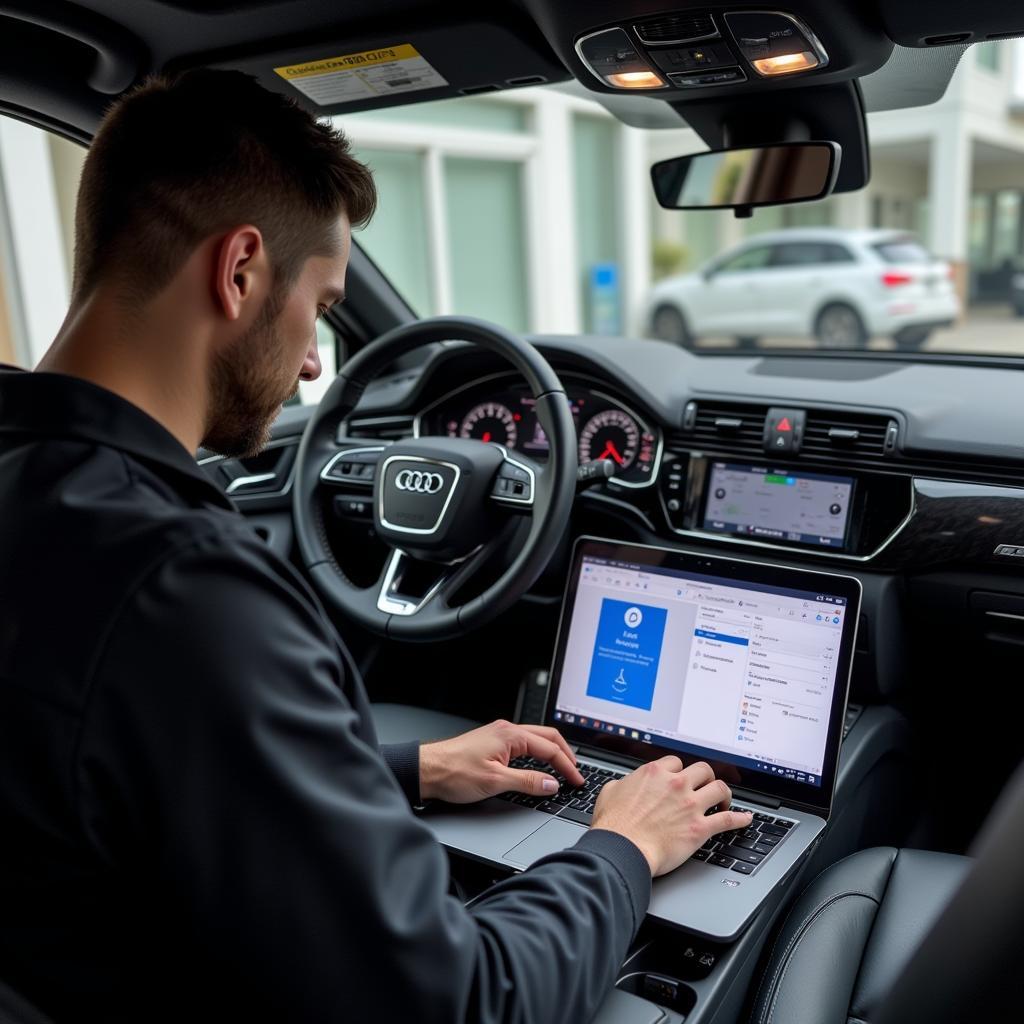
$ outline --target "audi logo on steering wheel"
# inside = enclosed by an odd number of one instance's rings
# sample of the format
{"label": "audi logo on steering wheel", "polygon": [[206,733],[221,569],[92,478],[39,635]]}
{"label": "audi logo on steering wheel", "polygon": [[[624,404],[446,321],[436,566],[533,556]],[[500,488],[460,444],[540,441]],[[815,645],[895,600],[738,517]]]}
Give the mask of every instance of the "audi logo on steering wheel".
{"label": "audi logo on steering wheel", "polygon": [[444,485],[443,477],[439,473],[407,469],[402,469],[395,478],[395,487],[401,491],[425,494],[435,494],[441,490]]}

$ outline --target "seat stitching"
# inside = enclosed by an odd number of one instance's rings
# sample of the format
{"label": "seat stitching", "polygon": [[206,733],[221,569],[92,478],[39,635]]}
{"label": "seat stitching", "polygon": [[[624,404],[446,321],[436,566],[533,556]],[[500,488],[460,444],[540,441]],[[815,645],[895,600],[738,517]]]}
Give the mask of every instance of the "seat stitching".
{"label": "seat stitching", "polygon": [[830,896],[817,905],[804,919],[790,940],[775,971],[768,989],[768,1004],[761,1018],[761,1024],[770,1024],[782,983],[789,967],[791,955],[795,955],[796,949],[808,930],[814,918],[834,903],[846,897],[859,896],[870,900],[878,905],[878,901],[866,893],[854,890],[850,890]]}
{"label": "seat stitching", "polygon": [[[852,859],[858,855],[858,851],[856,851],[823,868],[803,887],[798,898],[792,903],[787,912],[784,921],[772,941],[772,945],[766,961],[766,966],[771,963],[780,938],[784,932],[800,900],[814,885],[820,879],[831,869]],[[767,969],[761,977],[754,1003],[755,1010],[758,1005],[767,975]]]}

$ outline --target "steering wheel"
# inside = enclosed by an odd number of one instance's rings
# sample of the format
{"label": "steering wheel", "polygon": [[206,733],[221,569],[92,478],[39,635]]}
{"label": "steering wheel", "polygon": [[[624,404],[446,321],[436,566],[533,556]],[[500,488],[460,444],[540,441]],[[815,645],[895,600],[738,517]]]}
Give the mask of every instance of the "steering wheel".
{"label": "steering wheel", "polygon": [[[533,346],[501,327],[475,318],[450,316],[416,321],[385,333],[344,364],[306,426],[296,457],[292,509],[299,552],[315,589],[327,605],[378,634],[407,640],[431,641],[460,635],[504,613],[536,581],[566,532],[573,501],[577,469],[576,434],[567,396],[553,369]],[[411,438],[393,442],[341,437],[340,427],[374,377],[400,357],[421,346],[449,340],[463,340],[505,357],[525,379],[535,402],[534,409],[549,441],[549,459],[544,465],[494,443],[451,437]],[[358,587],[344,571],[344,552],[333,551],[328,539],[326,515],[335,513],[365,520],[368,512],[376,534],[389,548],[383,571],[371,587]],[[507,541],[511,518],[529,515],[529,530],[520,550],[506,570],[479,594],[460,605],[453,601]]]}

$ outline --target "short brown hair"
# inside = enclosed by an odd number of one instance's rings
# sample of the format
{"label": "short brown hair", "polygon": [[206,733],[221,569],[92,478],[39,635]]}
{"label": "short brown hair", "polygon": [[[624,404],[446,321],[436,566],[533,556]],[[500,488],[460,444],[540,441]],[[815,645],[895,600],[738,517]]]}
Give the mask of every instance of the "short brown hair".
{"label": "short brown hair", "polygon": [[368,222],[376,206],[376,190],[368,168],[353,157],[344,134],[317,120],[290,99],[261,87],[254,78],[239,72],[200,69],[172,77],[154,76],[116,101],[104,117],[85,162],[78,193],[72,301],[81,301],[102,281],[113,280],[136,300],[145,300],[163,289],[203,238],[246,222],[261,230],[275,276],[275,288],[292,282],[307,257],[328,250],[329,231],[343,213],[354,226]]}

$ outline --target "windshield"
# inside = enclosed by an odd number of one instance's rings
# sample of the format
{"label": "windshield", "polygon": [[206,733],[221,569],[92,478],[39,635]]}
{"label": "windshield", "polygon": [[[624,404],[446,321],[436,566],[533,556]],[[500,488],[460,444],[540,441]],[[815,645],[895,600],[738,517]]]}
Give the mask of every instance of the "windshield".
{"label": "windshield", "polygon": [[524,333],[576,333],[657,337],[701,351],[817,349],[1024,354],[1024,63],[1019,41],[1000,41],[968,48],[942,98],[929,106],[868,112],[871,179],[866,189],[813,202],[758,209],[746,220],[726,211],[671,211],[658,208],[649,179],[649,167],[658,160],[706,149],[693,130],[631,129],[613,118],[599,103],[556,85],[346,115],[336,119],[375,172],[380,191],[379,213],[357,239],[419,315],[454,313],[482,316]]}
{"label": "windshield", "polygon": [[[927,106],[895,107],[929,91],[928,64],[938,51],[899,49],[896,74],[872,74],[861,82],[866,99],[871,175],[867,188],[818,201],[763,208],[741,220],[728,211],[670,211],[657,207],[649,172],[656,161],[707,149],[691,129],[637,129],[622,124],[575,82],[341,115],[336,120],[374,171],[381,195],[377,216],[356,238],[419,316],[456,312],[492,320],[523,334],[586,334],[594,345],[611,335],[658,338],[705,353],[841,350],[1024,356],[1024,42],[1004,39],[968,47],[941,98]],[[56,333],[66,310],[74,239],[74,203],[84,149],[37,128],[0,116],[0,361],[34,366]],[[317,401],[336,365],[336,340],[322,327],[323,380],[302,386],[303,400]]]}

